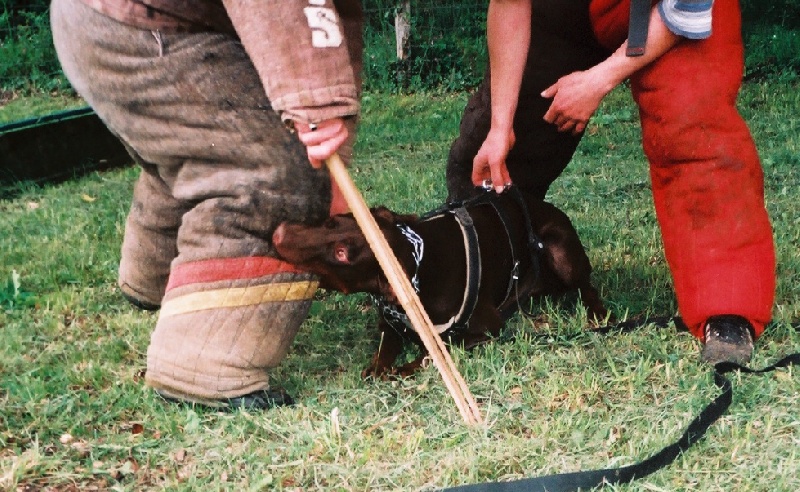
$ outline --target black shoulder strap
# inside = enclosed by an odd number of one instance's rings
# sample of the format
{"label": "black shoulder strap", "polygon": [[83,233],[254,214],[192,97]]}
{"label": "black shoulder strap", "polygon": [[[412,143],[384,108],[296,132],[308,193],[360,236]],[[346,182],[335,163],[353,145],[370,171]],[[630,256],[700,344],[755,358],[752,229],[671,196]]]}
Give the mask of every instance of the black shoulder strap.
{"label": "black shoulder strap", "polygon": [[517,186],[511,186],[506,192],[510,194],[521,210],[523,215],[527,230],[527,243],[532,267],[534,270],[534,276],[538,277],[540,273],[539,255],[544,248],[544,244],[540,238],[534,234],[532,220],[528,207],[524,197]]}
{"label": "black shoulder strap", "polygon": [[499,305],[503,305],[512,295],[518,279],[517,273],[518,267],[518,253],[515,245],[517,241],[514,232],[509,216],[505,209],[498,200],[493,200],[489,202],[497,215],[505,231],[509,247],[511,258],[512,268],[507,287],[505,296]]}
{"label": "black shoulder strap", "polygon": [[467,258],[465,295],[458,313],[447,324],[446,329],[453,327],[459,329],[465,327],[469,321],[477,303],[482,270],[479,241],[472,218],[466,208],[458,207],[451,210],[462,230],[466,259]]}
{"label": "black shoulder strap", "polygon": [[626,51],[626,56],[631,57],[635,57],[644,55],[646,42],[648,34],[650,13],[652,4],[650,0],[631,0],[628,37]]}

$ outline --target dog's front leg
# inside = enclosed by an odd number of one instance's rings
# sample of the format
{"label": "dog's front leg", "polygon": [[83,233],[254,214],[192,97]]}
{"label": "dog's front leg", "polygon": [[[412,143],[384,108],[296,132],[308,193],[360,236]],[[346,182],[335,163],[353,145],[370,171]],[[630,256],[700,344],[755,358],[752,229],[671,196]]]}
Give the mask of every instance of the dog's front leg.
{"label": "dog's front leg", "polygon": [[589,320],[598,323],[603,322],[608,315],[608,312],[603,303],[596,288],[587,280],[583,285],[579,287],[579,292],[581,299],[581,301],[587,310],[587,315]]}
{"label": "dog's front leg", "polygon": [[[476,346],[481,345],[489,341],[498,336],[502,327],[503,323],[499,313],[494,307],[486,305],[480,301],[475,309],[466,330],[463,333],[448,341],[448,351],[450,345],[454,343],[458,343],[462,344],[465,350],[470,350]],[[424,363],[428,353],[424,346],[420,343],[420,356],[408,363],[398,367],[392,371],[392,375],[402,378],[411,377]]]}
{"label": "dog's front leg", "polygon": [[366,379],[370,377],[384,379],[394,372],[393,367],[394,362],[402,351],[404,340],[385,320],[381,319],[378,328],[382,335],[378,348],[374,354],[370,363],[362,372],[362,378]]}
{"label": "dog's front leg", "polygon": [[462,339],[464,348],[468,350],[476,346],[481,345],[499,336],[504,324],[499,311],[493,306],[482,299],[476,306]]}
{"label": "dog's front leg", "polygon": [[398,367],[394,369],[393,374],[394,378],[406,378],[410,377],[421,367],[422,367],[428,352],[423,349],[423,353],[418,357],[412,361],[408,363]]}

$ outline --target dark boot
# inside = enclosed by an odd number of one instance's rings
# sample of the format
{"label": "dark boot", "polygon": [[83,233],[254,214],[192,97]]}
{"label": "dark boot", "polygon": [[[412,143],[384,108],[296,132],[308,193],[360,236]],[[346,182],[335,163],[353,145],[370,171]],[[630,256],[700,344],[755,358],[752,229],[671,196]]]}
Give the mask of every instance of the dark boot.
{"label": "dark boot", "polygon": [[708,319],[704,327],[704,345],[701,355],[701,361],[713,364],[724,362],[730,362],[738,364],[745,364],[750,361],[754,347],[754,330],[751,324],[743,317],[736,315],[718,315]]}

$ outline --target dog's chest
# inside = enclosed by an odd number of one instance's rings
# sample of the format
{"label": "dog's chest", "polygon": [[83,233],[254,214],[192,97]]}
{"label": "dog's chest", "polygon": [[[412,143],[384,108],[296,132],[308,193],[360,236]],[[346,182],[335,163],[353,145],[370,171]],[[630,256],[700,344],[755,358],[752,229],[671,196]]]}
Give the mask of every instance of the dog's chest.
{"label": "dog's chest", "polygon": [[[495,307],[505,304],[520,289],[515,289],[522,275],[538,275],[538,262],[529,248],[532,235],[529,224],[520,223],[528,216],[516,210],[508,210],[492,203],[482,203],[468,210],[464,207],[429,216],[412,227],[400,225],[401,233],[413,247],[414,264],[405,263],[408,273],[435,328],[442,335],[450,335],[465,330],[479,299]],[[379,299],[378,306],[385,321],[401,334],[409,334],[412,329],[402,308]]]}

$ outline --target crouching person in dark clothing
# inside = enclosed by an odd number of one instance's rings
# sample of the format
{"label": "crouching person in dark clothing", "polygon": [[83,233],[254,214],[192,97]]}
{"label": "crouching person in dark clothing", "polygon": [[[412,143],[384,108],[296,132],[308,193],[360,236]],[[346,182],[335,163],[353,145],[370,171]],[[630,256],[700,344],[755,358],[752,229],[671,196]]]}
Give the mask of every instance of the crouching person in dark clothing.
{"label": "crouching person in dark clothing", "polygon": [[650,23],[644,51],[628,57],[630,0],[491,0],[487,22],[491,73],[468,103],[462,118],[460,135],[451,148],[447,171],[450,199],[464,199],[476,185],[489,178],[497,188],[511,182],[541,198],[569,162],[592,114],[608,92],[627,79],[640,112],[644,152],[649,159],[654,201],[681,316],[694,336],[704,343],[702,359],[710,363],[725,361],[746,362],[751,358],[754,342],[770,319],[775,291],[775,253],[770,222],[764,205],[763,172],[752,137],[735,105],[744,65],[738,0],[657,0],[643,20]]}

